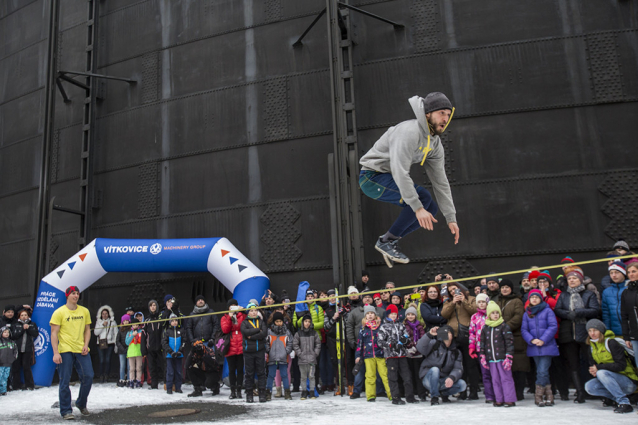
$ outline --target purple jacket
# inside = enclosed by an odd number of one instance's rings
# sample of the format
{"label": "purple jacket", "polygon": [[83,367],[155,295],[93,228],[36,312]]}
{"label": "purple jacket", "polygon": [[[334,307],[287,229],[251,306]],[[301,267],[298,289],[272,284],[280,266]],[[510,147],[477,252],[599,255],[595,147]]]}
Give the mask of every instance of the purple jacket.
{"label": "purple jacket", "polygon": [[[547,306],[533,317],[530,317],[527,310],[524,313],[521,331],[523,338],[528,343],[527,356],[531,357],[536,356],[558,356],[559,352],[555,337],[558,327],[556,316],[550,307]],[[544,345],[540,347],[530,343],[534,339],[539,339],[543,341]]]}

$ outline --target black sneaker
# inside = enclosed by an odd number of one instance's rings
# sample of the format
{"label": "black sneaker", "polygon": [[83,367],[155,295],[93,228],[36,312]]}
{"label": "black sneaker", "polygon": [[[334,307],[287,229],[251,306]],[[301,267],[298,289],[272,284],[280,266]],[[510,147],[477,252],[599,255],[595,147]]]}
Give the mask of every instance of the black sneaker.
{"label": "black sneaker", "polygon": [[360,394],[358,393],[353,392],[353,393],[350,397],[350,399],[356,399],[360,398]]}
{"label": "black sneaker", "polygon": [[384,260],[386,256],[391,260],[398,263],[405,264],[409,263],[409,258],[403,254],[398,246],[398,240],[383,242],[380,237],[375,244],[375,249],[384,255]]}
{"label": "black sneaker", "polygon": [[407,403],[414,404],[419,403],[419,401],[414,397],[407,397],[406,400]]}
{"label": "black sneaker", "polygon": [[622,414],[625,413],[629,413],[633,411],[633,407],[629,404],[621,404],[616,408],[614,409],[614,413],[618,413]]}
{"label": "black sneaker", "polygon": [[451,401],[449,400],[449,396],[442,396],[441,399],[442,402],[445,403],[450,403]]}
{"label": "black sneaker", "polygon": [[395,405],[405,405],[406,403],[406,402],[399,398],[395,398],[392,400],[392,404]]}
{"label": "black sneaker", "polygon": [[615,401],[608,398],[603,398],[603,407],[616,407],[618,406],[616,402]]}
{"label": "black sneaker", "polygon": [[470,393],[468,397],[469,400],[477,400],[479,399],[477,391],[470,391]]}
{"label": "black sneaker", "polygon": [[431,404],[432,406],[437,405],[439,405],[439,401],[438,397],[432,397],[431,400]]}

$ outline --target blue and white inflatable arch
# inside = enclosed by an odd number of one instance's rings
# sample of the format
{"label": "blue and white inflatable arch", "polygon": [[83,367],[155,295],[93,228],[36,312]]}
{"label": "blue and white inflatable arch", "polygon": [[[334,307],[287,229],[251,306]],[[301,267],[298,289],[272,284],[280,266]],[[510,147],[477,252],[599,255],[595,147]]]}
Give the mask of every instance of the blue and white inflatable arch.
{"label": "blue and white inflatable arch", "polygon": [[41,386],[50,386],[52,381],[55,369],[52,350],[50,346],[50,319],[54,311],[66,303],[65,289],[73,285],[84,291],[108,272],[209,272],[214,276],[230,291],[241,306],[245,306],[251,298],[260,299],[266,289],[270,288],[270,282],[267,276],[250,261],[225,238],[171,239],[105,239],[97,238],[84,248],[42,279],[34,306],[33,319],[39,326],[40,334],[35,343],[36,363],[33,367],[34,383]]}

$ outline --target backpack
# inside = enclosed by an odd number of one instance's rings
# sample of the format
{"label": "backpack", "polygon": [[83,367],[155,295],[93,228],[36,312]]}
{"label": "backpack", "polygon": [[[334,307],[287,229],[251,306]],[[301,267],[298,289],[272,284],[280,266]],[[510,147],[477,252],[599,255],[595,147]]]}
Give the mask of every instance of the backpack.
{"label": "backpack", "polygon": [[[635,351],[636,347],[631,348],[627,347],[626,342],[621,338],[616,337],[614,340],[621,345],[625,352],[625,356],[627,360],[633,367],[635,370],[638,367],[635,360]],[[609,339],[605,339],[605,347],[610,353],[609,346]]]}
{"label": "backpack", "polygon": [[222,332],[220,330],[214,338],[215,344],[215,361],[220,365],[224,365],[225,357],[228,353],[230,347],[230,343],[231,333],[225,334]]}

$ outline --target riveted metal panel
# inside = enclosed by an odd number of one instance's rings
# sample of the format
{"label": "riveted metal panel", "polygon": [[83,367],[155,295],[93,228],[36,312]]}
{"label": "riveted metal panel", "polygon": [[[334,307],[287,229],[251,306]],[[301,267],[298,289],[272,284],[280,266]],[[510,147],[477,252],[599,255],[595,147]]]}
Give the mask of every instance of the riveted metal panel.
{"label": "riveted metal panel", "polygon": [[638,98],[638,78],[634,78],[638,73],[638,62],[636,58],[638,50],[638,30],[634,30],[617,33],[617,43],[616,48],[619,54],[617,58],[619,62],[623,89],[626,98],[634,99]]}
{"label": "riveted metal panel", "polygon": [[159,91],[159,56],[158,52],[153,52],[143,55],[141,59],[142,63],[142,76],[141,80],[142,88],[141,99],[142,103],[146,103],[155,101],[158,99]]}
{"label": "riveted metal panel", "polygon": [[4,146],[29,138],[39,135],[41,131],[40,111],[44,95],[44,91],[41,90],[28,94],[6,103],[0,105],[0,146]]}
{"label": "riveted metal panel", "polygon": [[441,49],[441,19],[438,0],[412,0],[410,7],[410,13],[413,23],[412,37],[415,51],[419,53],[436,51]]}
{"label": "riveted metal panel", "polygon": [[623,80],[621,71],[619,67],[619,54],[617,50],[617,35],[613,33],[607,34],[588,35],[586,38],[587,44],[587,56],[589,64],[596,101],[601,102],[619,100],[624,99],[623,90]]}
{"label": "riveted metal panel", "polygon": [[0,60],[0,104],[19,97],[42,88],[44,85],[44,72],[35,72],[39,67],[41,61],[41,57],[46,53],[46,43],[42,42],[33,45],[5,58]]}
{"label": "riveted metal panel", "polygon": [[45,7],[43,7],[43,0],[39,0],[22,6],[16,6],[11,12],[9,6],[0,24],[0,58],[4,58],[9,55],[13,54],[46,38],[47,34],[47,25],[43,24],[44,20],[44,16],[47,12]]}
{"label": "riveted metal panel", "polygon": [[[83,25],[86,29],[87,13],[87,0],[64,0],[60,2],[60,16],[59,29],[63,31],[73,27]],[[110,1],[108,2],[100,2],[103,3],[111,3]]]}
{"label": "riveted metal panel", "polygon": [[38,186],[39,182],[39,167],[41,152],[41,137],[30,139],[21,143],[17,143],[6,147],[0,150],[0,197],[7,194],[26,189]]}
{"label": "riveted metal panel", "polygon": [[272,22],[280,20],[282,17],[282,0],[265,0],[265,22]]}
{"label": "riveted metal panel", "polygon": [[[454,260],[447,260],[427,262],[425,266],[419,275],[418,278],[419,283],[426,283],[433,282],[438,274],[448,274],[456,278],[463,278],[480,275],[475,267],[468,261],[464,259],[456,259]],[[470,282],[462,282],[467,287]]]}
{"label": "riveted metal panel", "polygon": [[28,283],[35,279],[35,267],[17,267],[9,265],[25,264],[25,260],[33,258],[36,254],[36,244],[34,239],[29,238],[24,240],[17,240],[10,243],[0,243],[0,256],[3,262],[3,282],[5,282],[2,289],[1,299],[10,299],[17,296],[28,296],[31,292],[31,287]]}
{"label": "riveted metal panel", "polygon": [[260,218],[263,228],[261,239],[268,247],[261,255],[261,259],[268,265],[271,270],[278,269],[291,269],[302,254],[300,250],[295,244],[301,235],[299,229],[295,226],[295,222],[299,219],[301,213],[288,203],[282,203],[269,206]]}
{"label": "riveted metal panel", "polygon": [[[82,130],[81,124],[56,130],[54,134],[54,144],[57,144],[57,150],[55,165],[56,181],[61,180],[76,179],[80,177],[81,150]],[[53,174],[53,162],[50,169]]]}
{"label": "riveted metal panel", "polygon": [[295,75],[288,78],[289,95],[290,127],[290,136],[294,138],[305,135],[333,133],[331,117],[332,113],[331,107],[330,90],[327,89],[330,83],[330,78],[328,70],[327,71],[313,72],[300,75]]}
{"label": "riveted metal panel", "polygon": [[288,99],[289,95],[288,91],[287,78],[278,78],[280,79],[269,80],[262,84],[264,101],[264,111],[263,120],[265,140],[284,139],[289,136],[289,116]]}
{"label": "riveted metal panel", "polygon": [[572,9],[580,11],[579,18],[581,22],[581,32],[589,32],[605,30],[614,30],[627,28],[638,29],[638,19],[635,2],[629,1],[601,1],[591,2],[585,1],[571,0],[568,2],[573,4]]}
{"label": "riveted metal panel", "polygon": [[140,311],[147,312],[149,300],[153,299],[158,301],[158,307],[162,310],[164,297],[166,293],[161,283],[153,282],[155,283],[146,283],[134,285],[127,298],[126,307],[133,306],[136,311]]}
{"label": "riveted metal panel", "polygon": [[[60,31],[58,35],[58,48],[57,69],[64,71],[85,71],[86,49],[86,36],[87,30],[86,25],[77,25],[64,31]],[[65,89],[70,97],[75,94],[79,94],[84,95],[84,90],[65,82]],[[79,82],[84,82],[84,78],[80,77],[75,77]]]}
{"label": "riveted metal panel", "polygon": [[159,212],[160,196],[160,186],[159,188],[160,170],[159,163],[150,163],[139,166],[138,191],[139,195],[138,202],[138,212],[139,218],[147,218],[157,216]]}
{"label": "riveted metal panel", "polygon": [[628,171],[628,172],[609,175],[602,183],[599,187],[600,192],[604,194],[608,199],[602,206],[602,210],[611,220],[605,229],[605,233],[613,240],[624,239],[631,246],[629,247],[638,245],[638,229],[635,224],[638,220],[638,171]]}
{"label": "riveted metal panel", "polygon": [[31,190],[33,191],[21,192],[10,196],[0,197],[0,223],[4,223],[3,230],[0,234],[0,244],[31,238],[35,237],[35,230],[33,227],[34,214],[37,214],[37,190]]}
{"label": "riveted metal panel", "polygon": [[[138,208],[138,198],[139,200],[138,188],[139,172],[138,167],[132,167],[105,174],[97,174],[94,178],[94,189],[102,192],[102,207],[95,211],[94,218],[95,222],[100,223],[107,223],[137,219],[139,215]],[[141,238],[144,236],[136,236]]]}

